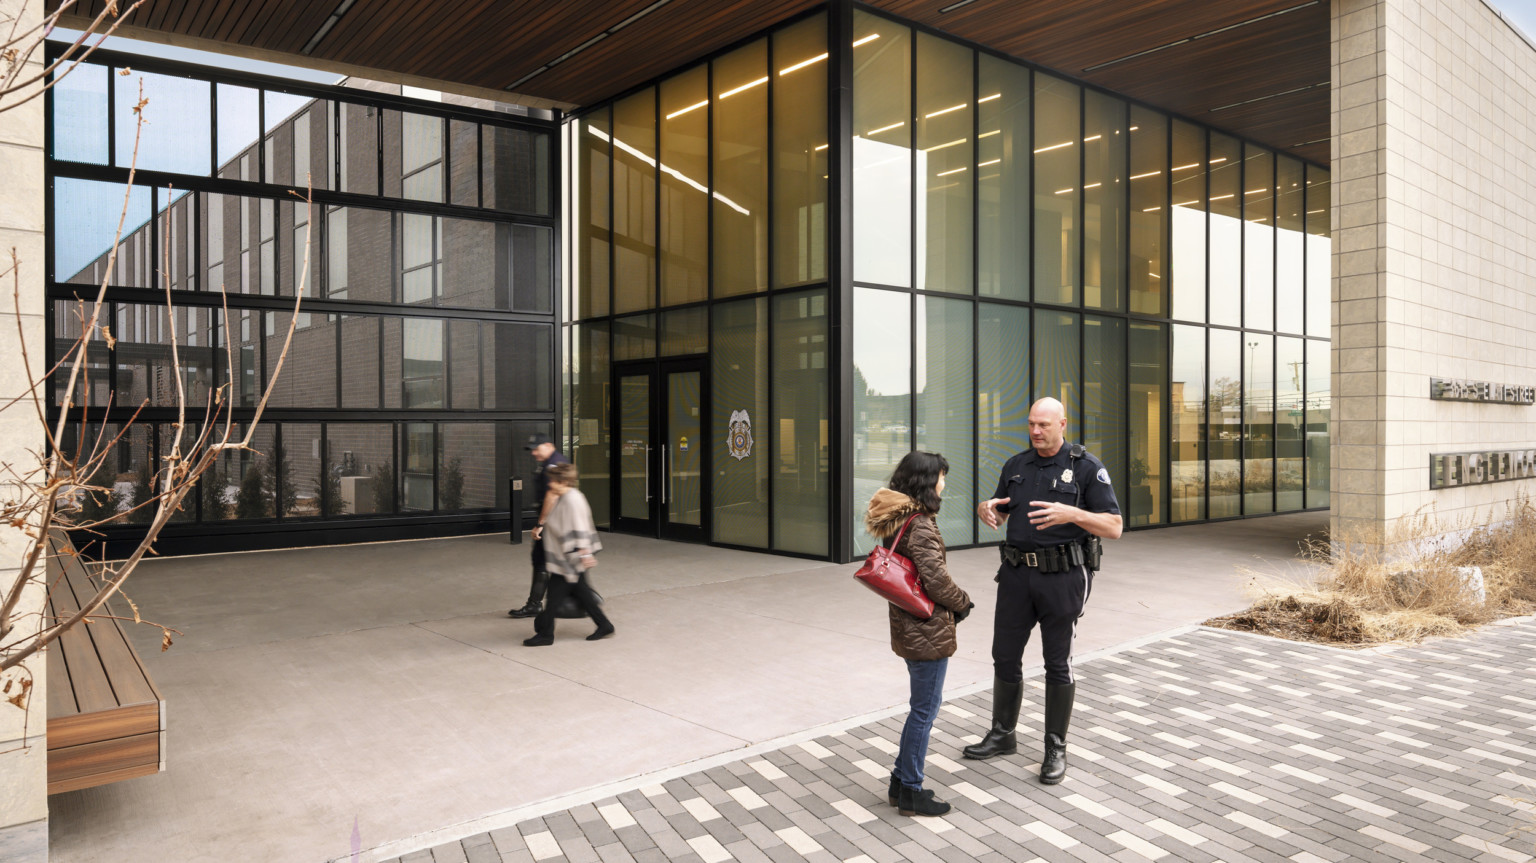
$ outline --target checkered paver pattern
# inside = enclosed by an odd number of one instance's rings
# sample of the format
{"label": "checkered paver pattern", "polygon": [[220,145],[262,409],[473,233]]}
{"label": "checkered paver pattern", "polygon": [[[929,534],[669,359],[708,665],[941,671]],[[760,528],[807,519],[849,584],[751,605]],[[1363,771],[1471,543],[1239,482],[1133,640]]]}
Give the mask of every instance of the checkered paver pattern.
{"label": "checkered paver pattern", "polygon": [[1522,861],[1536,845],[1536,621],[1487,628],[1467,638],[1387,651],[1356,652],[1202,628],[1081,663],[1066,782],[1051,789],[1036,782],[1042,683],[1027,687],[1019,756],[984,762],[963,761],[958,750],[984,730],[990,714],[989,692],[946,703],[934,730],[928,761],[928,784],[955,807],[945,818],[904,818],[885,802],[886,786],[904,715],[823,737],[399,858],[402,863],[490,863],[662,861],[780,863],[797,860],[856,863],[988,861],[1418,861]]}

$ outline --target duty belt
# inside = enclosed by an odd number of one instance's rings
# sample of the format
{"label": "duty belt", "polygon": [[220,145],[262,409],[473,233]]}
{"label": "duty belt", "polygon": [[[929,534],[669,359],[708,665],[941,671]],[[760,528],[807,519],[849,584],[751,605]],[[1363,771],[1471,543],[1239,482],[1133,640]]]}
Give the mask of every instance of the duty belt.
{"label": "duty belt", "polygon": [[1026,565],[1046,574],[1062,572],[1084,563],[1083,552],[1080,543],[1074,542],[1027,551],[1004,542],[1000,544],[1000,553],[1003,560],[1014,566]]}

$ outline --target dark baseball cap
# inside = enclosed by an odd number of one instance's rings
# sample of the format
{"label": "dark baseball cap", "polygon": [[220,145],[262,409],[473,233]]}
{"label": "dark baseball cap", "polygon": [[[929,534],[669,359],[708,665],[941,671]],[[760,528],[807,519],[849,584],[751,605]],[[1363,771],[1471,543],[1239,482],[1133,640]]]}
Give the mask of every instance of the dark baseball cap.
{"label": "dark baseball cap", "polygon": [[542,434],[534,434],[529,437],[528,442],[523,449],[530,451],[538,446],[547,443],[552,443],[551,439],[546,435]]}

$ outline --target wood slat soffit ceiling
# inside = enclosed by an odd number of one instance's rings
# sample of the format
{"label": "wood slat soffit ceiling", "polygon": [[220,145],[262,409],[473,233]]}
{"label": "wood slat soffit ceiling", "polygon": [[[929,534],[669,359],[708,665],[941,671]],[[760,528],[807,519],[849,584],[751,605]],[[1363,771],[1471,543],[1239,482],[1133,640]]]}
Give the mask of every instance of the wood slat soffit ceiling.
{"label": "wood slat soffit ceiling", "polygon": [[[465,88],[514,94],[539,107],[574,107],[593,104],[748,37],[784,19],[822,5],[814,0],[466,0],[450,4],[422,0],[146,0],[123,32],[207,48],[209,42],[238,45],[266,58],[283,53],[326,68],[373,70],[409,79],[447,81]],[[871,0],[865,5],[931,27],[1324,164],[1329,158],[1329,4],[1320,0],[1071,0]],[[107,0],[81,0],[70,22],[95,16]]]}

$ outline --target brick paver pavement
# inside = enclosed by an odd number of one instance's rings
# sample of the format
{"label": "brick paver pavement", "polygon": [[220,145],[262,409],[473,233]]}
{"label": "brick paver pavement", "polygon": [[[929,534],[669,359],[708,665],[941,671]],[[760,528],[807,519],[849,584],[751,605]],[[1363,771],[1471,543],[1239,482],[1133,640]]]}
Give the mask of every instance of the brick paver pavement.
{"label": "brick paver pavement", "polygon": [[490,863],[663,861],[769,863],[796,861],[863,863],[991,861],[1333,861],[1517,861],[1533,859],[1536,790],[1536,623],[1528,619],[1491,626],[1466,638],[1390,650],[1353,651],[1200,628],[1081,663],[1066,782],[1050,788],[1036,782],[1042,682],[1028,681],[1018,756],[985,762],[963,761],[958,750],[985,729],[991,704],[989,692],[946,702],[931,740],[926,783],[955,808],[944,818],[905,818],[886,803],[886,787],[904,714],[738,761],[398,858],[403,863]]}

